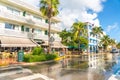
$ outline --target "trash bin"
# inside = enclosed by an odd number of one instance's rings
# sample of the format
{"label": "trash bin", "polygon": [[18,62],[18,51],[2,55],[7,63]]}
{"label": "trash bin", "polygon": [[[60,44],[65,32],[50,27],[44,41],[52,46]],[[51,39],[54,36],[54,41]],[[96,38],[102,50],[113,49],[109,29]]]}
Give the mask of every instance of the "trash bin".
{"label": "trash bin", "polygon": [[18,50],[18,62],[22,62],[24,57],[24,53],[21,49],[19,52]]}

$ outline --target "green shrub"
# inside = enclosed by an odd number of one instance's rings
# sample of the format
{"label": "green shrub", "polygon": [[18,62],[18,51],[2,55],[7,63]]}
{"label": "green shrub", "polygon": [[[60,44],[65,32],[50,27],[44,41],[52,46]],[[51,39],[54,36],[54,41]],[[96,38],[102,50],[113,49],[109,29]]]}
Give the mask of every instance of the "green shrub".
{"label": "green shrub", "polygon": [[25,62],[29,62],[30,60],[31,54],[25,54],[24,56],[24,60]]}
{"label": "green shrub", "polygon": [[46,59],[47,58],[43,55],[31,55],[30,62],[36,62],[45,61]]}
{"label": "green shrub", "polygon": [[42,53],[38,55],[29,54],[25,54],[24,57],[24,61],[27,62],[37,62],[51,60],[55,60],[53,59],[57,58],[57,54],[42,54]]}
{"label": "green shrub", "polygon": [[56,54],[46,54],[46,59],[48,60],[52,60],[58,57]]}
{"label": "green shrub", "polygon": [[44,52],[43,48],[39,47],[35,47],[32,52],[33,55],[39,55],[43,53],[44,53]]}
{"label": "green shrub", "polygon": [[35,62],[46,61],[46,59],[45,55],[35,55],[27,54],[25,55],[24,56],[24,61],[27,62]]}

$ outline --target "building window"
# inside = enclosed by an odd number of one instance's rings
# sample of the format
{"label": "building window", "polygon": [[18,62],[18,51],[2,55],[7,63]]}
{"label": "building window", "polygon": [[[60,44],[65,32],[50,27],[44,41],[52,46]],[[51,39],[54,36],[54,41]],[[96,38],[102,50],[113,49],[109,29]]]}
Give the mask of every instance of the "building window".
{"label": "building window", "polygon": [[90,25],[89,24],[89,29],[92,30],[92,26]]}
{"label": "building window", "polygon": [[29,32],[29,28],[26,27],[26,30],[24,31]]}
{"label": "building window", "polygon": [[90,39],[90,43],[92,43],[92,39]]}
{"label": "building window", "polygon": [[46,18],[45,23],[48,23],[48,19],[47,20]]}
{"label": "building window", "polygon": [[90,34],[91,37],[93,35],[91,31]]}
{"label": "building window", "polygon": [[26,16],[26,11],[24,11],[23,14],[23,16]]}
{"label": "building window", "polygon": [[90,45],[90,51],[91,53],[93,51],[92,47],[94,47]]}
{"label": "building window", "polygon": [[5,28],[8,29],[16,29],[20,26],[12,24],[8,23],[5,23]]}
{"label": "building window", "polygon": [[13,29],[12,24],[6,23],[5,24],[5,28],[8,29]]}
{"label": "building window", "polygon": [[32,33],[34,33],[35,29],[33,27],[32,29]]}
{"label": "building window", "polygon": [[48,35],[48,31],[46,29],[45,31],[45,35]]}
{"label": "building window", "polygon": [[36,29],[35,28],[34,33],[39,34],[41,34],[41,30],[40,29]]}
{"label": "building window", "polygon": [[24,25],[21,26],[21,31],[24,31]]}
{"label": "building window", "polygon": [[13,9],[12,9],[9,7],[7,7],[7,10],[11,13],[13,13]]}
{"label": "building window", "polygon": [[9,7],[7,7],[7,10],[11,13],[18,15],[20,15],[20,11],[17,10]]}
{"label": "building window", "polygon": [[40,29],[36,30],[39,32],[37,33],[41,33],[41,30]]}

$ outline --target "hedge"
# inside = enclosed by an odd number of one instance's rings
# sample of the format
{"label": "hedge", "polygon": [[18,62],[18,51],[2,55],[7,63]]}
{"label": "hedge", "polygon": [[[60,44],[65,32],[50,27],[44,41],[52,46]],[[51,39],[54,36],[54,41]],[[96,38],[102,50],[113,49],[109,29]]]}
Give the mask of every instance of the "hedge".
{"label": "hedge", "polygon": [[47,54],[35,55],[29,54],[25,54],[24,57],[24,61],[27,62],[37,62],[51,60],[53,60],[58,57],[57,56],[56,54]]}
{"label": "hedge", "polygon": [[43,53],[44,53],[44,52],[43,48],[39,47],[35,47],[32,52],[33,55],[39,55]]}

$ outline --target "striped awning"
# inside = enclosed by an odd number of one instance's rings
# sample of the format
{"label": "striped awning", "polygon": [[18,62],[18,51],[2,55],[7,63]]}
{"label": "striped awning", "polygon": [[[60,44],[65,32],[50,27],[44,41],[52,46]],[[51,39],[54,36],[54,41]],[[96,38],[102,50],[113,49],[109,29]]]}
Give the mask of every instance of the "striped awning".
{"label": "striped awning", "polygon": [[40,45],[44,46],[48,46],[48,41],[43,41],[45,42],[42,44]]}
{"label": "striped awning", "polygon": [[11,37],[7,36],[0,36],[0,40],[1,44],[0,42],[1,47],[34,47],[38,45],[31,40],[27,38]]}

